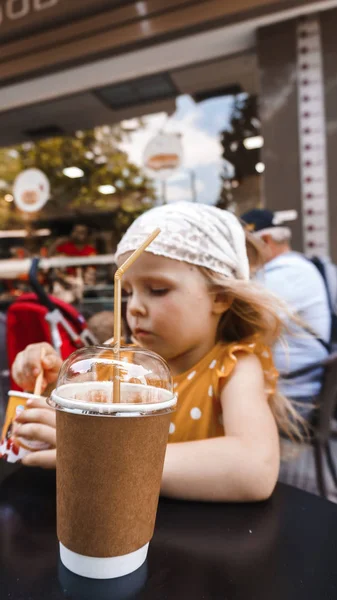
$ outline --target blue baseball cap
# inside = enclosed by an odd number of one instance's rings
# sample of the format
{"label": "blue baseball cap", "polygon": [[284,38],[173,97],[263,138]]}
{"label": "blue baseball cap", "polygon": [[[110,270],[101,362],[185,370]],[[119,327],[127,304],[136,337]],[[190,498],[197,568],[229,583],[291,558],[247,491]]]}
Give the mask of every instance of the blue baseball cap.
{"label": "blue baseball cap", "polygon": [[262,230],[271,228],[280,225],[280,223],[275,223],[275,216],[273,212],[267,209],[253,209],[243,214],[240,218],[246,226],[247,230],[253,232],[257,232]]}

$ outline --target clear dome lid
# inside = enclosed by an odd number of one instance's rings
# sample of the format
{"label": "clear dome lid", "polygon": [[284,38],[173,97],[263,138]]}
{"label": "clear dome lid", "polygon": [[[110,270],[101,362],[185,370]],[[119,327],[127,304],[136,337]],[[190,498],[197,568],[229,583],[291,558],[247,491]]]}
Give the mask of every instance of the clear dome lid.
{"label": "clear dome lid", "polygon": [[[169,367],[159,355],[145,349],[132,347],[121,347],[117,354],[113,347],[100,346],[86,347],[76,351],[63,363],[58,378],[56,388],[52,394],[51,403],[54,407],[63,410],[67,409],[74,410],[96,412],[100,414],[107,414],[124,412],[129,413],[135,411],[145,413],[174,407],[176,400],[173,391],[173,384]],[[117,404],[113,387],[119,383],[119,401]]]}

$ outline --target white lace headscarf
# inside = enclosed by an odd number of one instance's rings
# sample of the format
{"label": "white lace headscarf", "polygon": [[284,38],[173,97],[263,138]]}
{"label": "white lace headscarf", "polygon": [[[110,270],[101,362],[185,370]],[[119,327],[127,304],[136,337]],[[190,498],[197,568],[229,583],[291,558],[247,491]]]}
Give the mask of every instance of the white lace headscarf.
{"label": "white lace headscarf", "polygon": [[158,227],[162,230],[146,251],[150,253],[210,269],[229,278],[249,280],[249,267],[246,249],[244,230],[235,216],[229,212],[208,205],[185,202],[177,202],[152,209],[146,212],[134,221],[123,237],[117,248],[115,259],[117,263],[123,254],[133,251],[140,246],[147,236]]}

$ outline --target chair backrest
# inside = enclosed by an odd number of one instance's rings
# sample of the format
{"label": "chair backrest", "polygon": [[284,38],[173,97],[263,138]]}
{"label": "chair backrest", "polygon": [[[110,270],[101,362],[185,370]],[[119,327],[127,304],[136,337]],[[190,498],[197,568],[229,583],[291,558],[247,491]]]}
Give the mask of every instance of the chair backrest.
{"label": "chair backrest", "polygon": [[337,406],[337,353],[332,353],[326,360],[321,391],[317,400],[318,407],[317,422],[315,426],[315,436],[320,442],[324,443],[328,441],[331,433],[331,422],[335,414]]}
{"label": "chair backrest", "polygon": [[[47,342],[52,344],[52,339],[49,325],[46,319],[48,313],[48,309],[40,304],[35,294],[24,294],[15,302],[9,308],[7,314],[7,344],[9,369],[11,367],[18,352],[24,350],[28,344],[43,342]],[[63,315],[76,334],[82,333],[86,326],[84,318],[72,307],[56,299],[51,298],[55,305],[61,310]],[[59,326],[58,328],[62,343],[61,348],[61,355],[64,360],[78,347],[71,339],[63,327]],[[15,383],[11,378],[11,389],[20,389]]]}

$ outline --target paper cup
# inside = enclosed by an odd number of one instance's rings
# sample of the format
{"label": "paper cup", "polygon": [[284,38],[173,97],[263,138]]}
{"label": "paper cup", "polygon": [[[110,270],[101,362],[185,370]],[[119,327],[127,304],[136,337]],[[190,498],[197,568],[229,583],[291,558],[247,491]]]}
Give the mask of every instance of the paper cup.
{"label": "paper cup", "polygon": [[[153,535],[171,414],[176,404],[176,398],[171,391],[154,387],[121,382],[121,404],[80,401],[82,398],[95,397],[95,393],[111,395],[112,382],[89,382],[61,386],[53,393],[51,402],[57,409],[57,531],[60,544],[60,554],[63,564],[71,571],[81,576],[99,579],[120,577],[137,570],[146,560],[149,543]],[[139,402],[131,403],[137,397]]]}
{"label": "paper cup", "polygon": [[63,592],[66,596],[70,596],[72,600],[134,600],[139,597],[139,594],[146,583],[148,572],[147,561],[138,569],[131,574],[119,578],[99,580],[97,579],[90,579],[86,577],[80,577],[74,574],[64,567],[63,563],[59,560],[58,571],[59,581]]}

